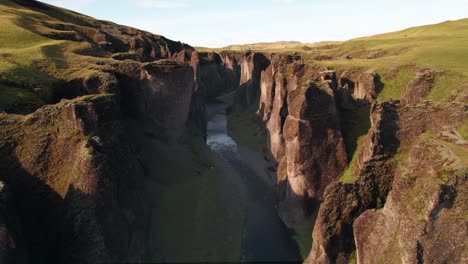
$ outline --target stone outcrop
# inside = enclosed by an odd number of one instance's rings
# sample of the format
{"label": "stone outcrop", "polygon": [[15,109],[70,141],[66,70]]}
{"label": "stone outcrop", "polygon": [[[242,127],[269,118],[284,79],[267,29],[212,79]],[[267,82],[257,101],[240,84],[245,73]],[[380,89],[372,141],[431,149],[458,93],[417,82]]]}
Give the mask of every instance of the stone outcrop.
{"label": "stone outcrop", "polygon": [[[21,245],[21,235],[16,236],[16,226],[10,223],[13,212],[5,219],[0,208],[0,221],[6,219],[2,228],[0,259],[11,259],[19,254],[36,263],[127,262],[141,262],[149,259],[151,244],[151,198],[144,188],[148,164],[140,158],[142,146],[128,129],[130,123],[139,136],[162,145],[166,144],[181,145],[192,140],[203,140],[205,125],[205,87],[200,80],[200,56],[190,46],[139,30],[93,19],[79,14],[70,15],[59,12],[49,12],[53,7],[34,1],[16,1],[38,12],[45,12],[63,22],[63,24],[44,21],[37,33],[50,38],[84,42],[92,48],[76,51],[78,55],[84,55],[97,65],[90,75],[57,83],[56,98],[50,100],[51,105],[47,105],[26,116],[0,113],[0,178],[9,188],[9,194],[18,206],[18,223],[26,244]],[[225,78],[236,79],[236,63],[233,57],[226,55],[222,57],[226,70],[233,68],[233,75]],[[62,97],[73,100],[58,102]],[[12,242],[17,246],[13,251]],[[16,258],[15,263],[23,260]]]}
{"label": "stone outcrop", "polygon": [[95,48],[104,49],[104,54],[98,50],[88,51],[96,54],[100,54],[106,56],[106,53],[114,53],[113,57],[118,60],[133,59],[143,62],[148,62],[161,59],[166,59],[185,60],[185,56],[189,55],[193,48],[186,44],[170,40],[162,36],[154,34],[134,28],[116,24],[108,21],[99,21],[87,16],[76,13],[72,15],[62,12],[55,12],[54,8],[46,4],[36,1],[20,0],[16,0],[17,3],[39,11],[45,12],[50,16],[64,22],[62,23],[50,23],[47,21],[41,21],[41,26],[51,30],[37,30],[37,33],[49,38],[54,39],[76,41],[80,42],[84,41],[92,43]]}
{"label": "stone outcrop", "polygon": [[237,90],[236,104],[243,108],[250,107],[256,107],[259,101],[260,95],[260,83],[262,71],[266,69],[270,63],[268,59],[264,54],[260,53],[251,53],[249,52],[242,55],[239,60],[240,70],[240,77],[239,86]]}
{"label": "stone outcrop", "polygon": [[238,88],[240,80],[240,66],[238,63],[236,56],[226,53],[218,54],[213,52],[211,53],[199,53],[199,80],[198,84],[200,89],[204,91],[206,97],[213,98],[221,94],[234,91]]}
{"label": "stone outcrop", "polygon": [[406,103],[419,103],[427,97],[431,90],[434,84],[436,74],[433,70],[427,69],[421,69],[417,71],[416,75],[406,87],[401,96],[401,100]]}
{"label": "stone outcrop", "polygon": [[377,95],[376,78],[378,78],[376,74],[372,72],[368,73],[364,73],[359,76],[354,90],[353,97],[357,100],[361,100],[366,101],[370,103],[374,103],[376,101]]}
{"label": "stone outcrop", "polygon": [[[292,55],[270,55],[268,62],[264,63],[265,58],[246,54],[240,62],[242,74],[238,96],[242,105],[250,105],[256,101],[251,98],[258,98],[257,115],[264,125],[267,132],[266,153],[272,160],[278,164],[277,175],[280,186],[280,203],[279,207],[280,215],[287,225],[292,226],[310,225],[308,218],[311,209],[310,204],[316,200],[320,201],[326,186],[340,176],[347,165],[347,161],[335,96],[337,85],[336,75],[332,74],[323,79],[323,73],[312,67],[304,65],[300,57]],[[254,89],[259,89],[260,95],[249,91]],[[260,77],[254,77],[260,69]],[[259,61],[256,65],[255,58]]]}
{"label": "stone outcrop", "polygon": [[1,130],[0,137],[2,158],[0,162],[4,172],[2,178],[10,187],[13,196],[17,202],[20,221],[25,239],[28,243],[29,257],[37,263],[56,262],[97,262],[123,260],[141,256],[144,249],[143,239],[135,241],[136,237],[146,237],[137,227],[145,223],[145,213],[134,199],[139,197],[138,191],[138,166],[133,159],[123,137],[118,102],[114,96],[89,96],[44,107],[27,116],[19,116],[4,114],[0,115]]}
{"label": "stone outcrop", "polygon": [[468,150],[457,144],[453,140],[445,141],[442,135],[433,134],[429,132],[422,135],[410,151],[408,161],[396,173],[392,188],[384,207],[378,210],[372,209],[365,212],[358,217],[353,225],[353,229],[357,251],[357,259],[359,263],[393,263],[397,262],[406,263],[463,263],[467,257],[465,241],[468,235],[466,227],[466,217],[467,181],[467,165],[465,160],[455,152],[461,151],[465,156]]}
{"label": "stone outcrop", "polygon": [[[402,212],[401,218],[406,219],[409,212],[383,210],[364,212],[369,209],[387,207],[392,208],[392,192],[415,198],[420,190],[406,187],[399,185],[401,172],[405,167],[418,168],[425,171],[430,166],[438,166],[436,162],[430,165],[432,159],[420,156],[427,163],[423,166],[410,151],[410,158],[405,161],[410,148],[418,148],[414,142],[428,132],[444,135],[452,140],[457,137],[450,136],[452,131],[456,130],[467,117],[466,108],[460,103],[436,103],[426,102],[415,105],[400,104],[397,100],[374,105],[372,109],[372,127],[363,143],[363,147],[355,164],[359,168],[356,181],[352,184],[338,183],[331,184],[325,192],[324,201],[320,208],[313,234],[314,245],[308,259],[312,263],[347,263],[349,257],[355,249],[354,236],[356,237],[359,259],[365,263],[374,263],[379,256],[371,252],[386,252],[375,249],[387,247],[385,243],[395,243],[383,238],[396,230],[384,221],[394,224],[398,222],[392,218]],[[432,210],[436,207],[438,202],[434,200],[440,193],[439,185],[426,171],[426,181],[431,181],[426,194],[422,196],[419,202],[424,212]],[[368,236],[372,227],[382,231],[373,238],[376,244],[369,244]],[[409,228],[413,225],[419,226],[416,219],[406,222],[407,226],[400,228]],[[432,173],[441,174],[445,171],[434,167]],[[386,212],[388,221],[379,216]],[[402,162],[406,162],[404,167],[398,170]],[[387,201],[387,196],[390,191],[391,194]],[[414,239],[408,243],[416,243]],[[455,224],[453,228],[459,228]],[[392,249],[398,251],[398,247]]]}

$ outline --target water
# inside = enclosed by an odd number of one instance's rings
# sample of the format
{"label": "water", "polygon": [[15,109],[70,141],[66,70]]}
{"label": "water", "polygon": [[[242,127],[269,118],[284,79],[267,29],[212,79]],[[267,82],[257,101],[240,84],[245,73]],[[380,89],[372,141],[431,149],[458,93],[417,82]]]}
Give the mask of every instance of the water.
{"label": "water", "polygon": [[207,145],[213,150],[222,156],[236,173],[233,175],[241,175],[242,181],[245,185],[248,194],[247,207],[247,216],[242,245],[242,261],[261,261],[270,262],[274,261],[289,262],[302,261],[297,245],[280,219],[276,209],[276,198],[273,181],[268,179],[267,171],[264,175],[259,175],[241,159],[239,152],[238,146],[234,140],[228,135],[227,131],[226,104],[209,104],[207,107]]}

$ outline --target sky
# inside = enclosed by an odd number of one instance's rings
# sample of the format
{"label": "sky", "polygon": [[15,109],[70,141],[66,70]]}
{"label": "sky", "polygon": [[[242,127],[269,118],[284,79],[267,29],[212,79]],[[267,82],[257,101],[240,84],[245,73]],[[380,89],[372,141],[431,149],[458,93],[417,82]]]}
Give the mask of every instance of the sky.
{"label": "sky", "polygon": [[300,41],[306,43],[322,41],[331,41],[344,40],[404,29],[409,27],[459,19],[468,17],[468,0],[301,0],[115,0],[109,1],[99,0],[41,0],[44,2],[70,9],[96,18],[138,28],[195,46],[212,47],[221,47],[233,44],[241,44],[280,41]]}

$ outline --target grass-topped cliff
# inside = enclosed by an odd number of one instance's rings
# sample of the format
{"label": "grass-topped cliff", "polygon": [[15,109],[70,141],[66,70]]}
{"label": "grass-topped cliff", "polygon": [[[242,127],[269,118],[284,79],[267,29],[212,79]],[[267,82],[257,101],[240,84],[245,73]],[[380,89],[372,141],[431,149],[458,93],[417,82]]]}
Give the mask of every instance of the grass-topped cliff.
{"label": "grass-topped cliff", "polygon": [[410,28],[400,31],[349,40],[342,42],[324,42],[314,43],[286,42],[260,43],[241,45],[234,45],[219,49],[199,48],[199,50],[214,51],[227,50],[237,52],[252,50],[269,53],[296,53],[303,57],[306,64],[311,64],[339,71],[345,70],[352,74],[368,71],[373,71],[378,73],[384,85],[378,96],[378,101],[384,101],[392,98],[399,99],[404,87],[410,82],[418,68],[429,68],[437,72],[434,85],[427,99],[438,101],[450,100],[451,96],[461,91],[468,79],[468,23],[468,18],[454,21],[448,21],[437,24]]}
{"label": "grass-topped cliff", "polygon": [[[279,205],[275,207],[284,223],[295,230],[302,255],[306,256],[311,246],[310,200],[321,202],[314,239],[316,252],[310,256],[330,256],[330,262],[363,257],[353,238],[353,222],[364,210],[383,208],[394,178],[418,183],[404,188],[417,192],[433,179],[418,170],[433,162],[423,154],[435,150],[441,152],[440,163],[451,162],[448,166],[433,166],[435,189],[449,182],[450,188],[464,190],[450,179],[466,174],[467,143],[468,19],[448,22],[346,41],[305,44],[294,42],[268,43],[227,47],[218,53],[197,53],[188,45],[140,30],[104,21],[35,1],[19,0],[14,1],[0,0],[0,154],[0,201],[4,183],[18,201],[18,213],[24,234],[10,237],[0,236],[0,242],[8,240],[8,249],[15,252],[15,242],[23,236],[30,258],[41,264],[69,258],[71,263],[89,262],[188,261],[239,261],[243,254],[243,227],[246,218],[243,185],[232,180],[241,180],[224,161],[207,150],[204,141],[206,125],[206,100],[224,94],[219,100],[232,104],[230,129],[237,142],[261,152],[274,163],[268,170],[277,170]],[[420,195],[418,200],[408,202],[418,208],[429,195]],[[0,227],[3,231],[2,209],[0,205]],[[440,208],[447,206],[441,193]],[[425,159],[415,164],[413,156]]]}
{"label": "grass-topped cliff", "polygon": [[[129,59],[144,62],[173,57],[178,52],[192,49],[190,46],[169,40],[161,36],[119,25],[106,21],[102,21],[68,10],[35,1],[20,0],[16,1],[0,0],[0,111],[15,113],[29,113],[46,103],[54,103],[63,98],[71,98],[88,93],[111,92],[116,82],[115,77],[110,73],[117,62]],[[131,70],[120,66],[124,72]],[[92,91],[100,86],[101,91]]]}

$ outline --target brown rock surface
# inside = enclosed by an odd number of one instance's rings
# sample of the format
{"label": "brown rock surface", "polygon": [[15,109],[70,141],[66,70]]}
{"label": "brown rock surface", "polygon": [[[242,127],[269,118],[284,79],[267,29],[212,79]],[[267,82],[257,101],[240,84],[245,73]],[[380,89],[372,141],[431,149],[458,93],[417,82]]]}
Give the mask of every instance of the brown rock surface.
{"label": "brown rock surface", "polygon": [[[279,207],[280,215],[287,225],[292,226],[304,225],[309,222],[310,204],[315,199],[320,200],[327,185],[338,177],[347,165],[347,161],[337,109],[334,92],[336,85],[336,74],[331,74],[321,82],[312,82],[324,75],[319,70],[301,63],[300,57],[284,55],[270,55],[268,67],[261,71],[259,104],[257,114],[265,126],[267,133],[267,154],[279,165],[277,173],[280,184],[280,203]],[[241,65],[241,71],[247,75],[253,70],[244,70],[251,65],[244,61]],[[243,80],[241,77],[241,90]]]}
{"label": "brown rock surface", "polygon": [[[53,262],[67,262],[71,263],[113,261],[142,257],[143,239],[135,242],[132,237],[145,237],[137,227],[145,217],[134,201],[132,208],[128,202],[138,196],[134,189],[139,183],[132,180],[138,175],[134,162],[130,157],[128,148],[123,137],[119,121],[120,116],[118,104],[113,96],[89,96],[44,107],[32,114],[27,116],[0,114],[1,129],[0,133],[1,151],[4,155],[0,161],[0,166],[5,169],[2,178],[9,185],[18,205],[18,211],[31,259],[38,263]],[[139,219],[133,216],[140,215]],[[124,187],[126,191],[121,193]]]}
{"label": "brown rock surface", "polygon": [[374,103],[376,101],[377,95],[376,79],[377,75],[376,74],[371,72],[372,73],[364,73],[358,77],[354,91],[353,96],[356,100],[362,100],[366,101],[370,103]]}
{"label": "brown rock surface", "polygon": [[236,104],[241,107],[245,107],[254,106],[258,105],[260,94],[261,72],[269,66],[270,62],[265,55],[261,53],[244,53],[239,59],[240,71],[240,80],[239,87],[237,91]]}
{"label": "brown rock surface", "polygon": [[240,79],[240,68],[235,57],[229,54],[205,53],[199,53],[200,60],[199,67],[199,80],[198,84],[200,89],[204,91],[206,97],[215,97],[224,93],[233,91],[238,88]]}
{"label": "brown rock surface", "polygon": [[466,227],[467,222],[466,215],[468,208],[466,204],[467,194],[467,173],[468,163],[462,155],[468,153],[468,148],[448,142],[429,132],[421,136],[416,144],[411,148],[408,160],[396,173],[392,188],[385,205],[382,209],[366,211],[355,220],[353,227],[354,235],[356,242],[358,263],[365,263],[463,263],[467,260],[468,252],[465,245],[468,234]]}
{"label": "brown rock surface", "polygon": [[419,103],[427,97],[431,90],[433,86],[435,79],[436,74],[433,70],[427,69],[422,69],[417,72],[415,77],[405,88],[401,96],[401,100],[406,103]]}
{"label": "brown rock surface", "polygon": [[[351,184],[337,183],[333,184],[325,191],[324,202],[321,206],[313,232],[314,244],[308,260],[312,263],[346,263],[348,257],[354,251],[353,230],[353,223],[365,210],[373,208],[381,208],[385,202],[389,191],[396,186],[399,177],[396,169],[401,162],[405,160],[406,154],[420,136],[427,131],[445,134],[456,129],[467,116],[464,105],[456,102],[450,103],[435,103],[427,102],[415,105],[400,104],[396,101],[374,105],[372,109],[372,127],[363,144],[359,159],[355,162],[360,165],[359,175],[355,183]],[[374,246],[368,247],[363,245],[369,241],[365,238],[369,232],[361,234],[373,220],[362,220],[361,224],[357,224],[358,230],[354,230],[354,235],[359,236],[358,241],[361,252],[358,256],[371,255],[369,262],[363,263],[375,263],[375,255],[371,252],[376,250]],[[412,166],[418,167],[425,170],[427,166],[421,167],[417,160],[409,159],[408,163],[416,162]],[[394,232],[393,228],[387,229],[374,222],[377,228],[390,232]],[[376,236],[374,241],[387,241],[380,236]],[[439,174],[444,172],[435,167],[433,173]],[[364,214],[363,219],[370,219],[370,212]],[[436,197],[439,192],[434,189],[433,193]],[[391,223],[396,223],[392,220],[387,220]],[[424,198],[425,204],[429,201]],[[435,180],[430,184],[435,184]]]}

